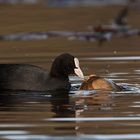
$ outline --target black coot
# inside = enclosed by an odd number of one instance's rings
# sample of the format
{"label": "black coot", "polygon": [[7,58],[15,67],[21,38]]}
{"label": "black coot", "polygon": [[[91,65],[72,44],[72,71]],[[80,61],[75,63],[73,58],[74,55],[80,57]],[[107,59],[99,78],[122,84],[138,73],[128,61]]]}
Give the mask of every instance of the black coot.
{"label": "black coot", "polygon": [[62,54],[55,59],[50,70],[50,72],[47,72],[43,69],[39,67],[27,64],[0,64],[0,90],[19,90],[38,91],[58,90],[70,90],[71,85],[70,84],[69,80],[68,75],[76,73],[75,74],[78,76],[82,78],[84,77],[82,72],[79,66],[79,62],[78,59],[73,56],[69,54],[65,53],[66,54]]}

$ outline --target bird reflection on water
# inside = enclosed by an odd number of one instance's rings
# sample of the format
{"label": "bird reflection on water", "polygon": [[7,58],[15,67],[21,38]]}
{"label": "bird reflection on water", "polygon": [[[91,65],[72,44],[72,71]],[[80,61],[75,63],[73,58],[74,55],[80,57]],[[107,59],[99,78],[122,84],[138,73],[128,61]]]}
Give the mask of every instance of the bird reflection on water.
{"label": "bird reflection on water", "polygon": [[[85,133],[85,134],[89,134],[94,132],[95,134],[99,133],[97,129],[104,133],[104,128],[108,128],[112,127],[115,128],[114,122],[106,123],[108,122],[102,122],[104,123],[93,121],[89,121],[89,123],[82,121],[83,122],[77,121],[66,122],[58,121],[49,121],[49,119],[55,119],[59,118],[70,119],[74,118],[76,119],[81,118],[88,119],[87,117],[91,118],[103,117],[107,116],[108,117],[112,117],[112,113],[115,111],[115,107],[120,105],[118,102],[119,98],[116,98],[116,94],[109,91],[94,90],[86,91],[82,91],[76,90],[78,91],[71,91],[70,93],[65,91],[42,92],[16,91],[1,91],[0,98],[0,128],[2,123],[4,126],[10,125],[12,129],[18,129],[23,130],[29,134],[33,135],[38,134],[43,134],[40,136],[57,135],[77,135]],[[132,103],[134,99],[126,95],[122,100],[129,100],[129,104],[133,104]],[[122,115],[123,112],[125,117],[125,112],[130,114],[130,112],[126,112],[121,106],[120,112],[116,114],[117,116]],[[126,101],[125,106],[128,107],[128,103]],[[120,125],[120,131],[122,130]],[[18,125],[17,128],[14,127]],[[112,129],[112,131],[114,130],[116,129]],[[97,128],[98,125],[98,129]]]}
{"label": "bird reflection on water", "polygon": [[[49,112],[50,111],[55,113],[55,116],[53,117],[67,117],[74,116],[77,110],[77,112],[82,109],[84,112],[84,109],[88,109],[86,108],[91,105],[100,106],[106,106],[111,105],[111,100],[109,99],[113,97],[111,96],[110,96],[109,92],[105,91],[96,91],[96,93],[89,91],[89,94],[85,95],[84,96],[84,91],[76,91],[77,93],[72,94],[66,91],[55,91],[43,92],[19,91],[1,91],[0,96],[0,110],[3,111],[30,111],[48,111],[48,108],[50,108]],[[39,107],[34,108],[39,104],[42,105],[42,108],[37,108]]]}

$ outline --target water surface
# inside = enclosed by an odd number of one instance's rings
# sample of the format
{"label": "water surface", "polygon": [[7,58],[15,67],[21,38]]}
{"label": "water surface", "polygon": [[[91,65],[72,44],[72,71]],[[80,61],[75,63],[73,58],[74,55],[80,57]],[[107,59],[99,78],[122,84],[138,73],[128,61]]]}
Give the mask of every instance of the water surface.
{"label": "water surface", "polygon": [[[93,59],[88,59],[84,57],[80,58],[82,64],[84,65],[83,69],[84,73],[93,73],[93,68],[95,73],[102,76],[110,79],[126,87],[126,91],[116,92],[111,92],[99,90],[81,91],[76,88],[81,84],[82,80],[75,76],[70,76],[70,80],[75,90],[71,90],[69,93],[63,92],[54,92],[56,93],[45,92],[37,93],[39,92],[12,91],[14,92],[6,91],[1,91],[0,98],[0,138],[3,139],[13,140],[18,139],[43,139],[41,140],[50,139],[55,140],[60,139],[64,139],[68,140],[75,139],[121,139],[140,139],[140,110],[139,112],[140,104],[140,83],[139,78],[140,74],[139,65],[139,57],[136,57],[136,61],[134,61],[134,57],[127,59],[121,59],[122,57],[119,59],[108,59],[108,57],[103,60],[103,58]],[[45,67],[48,63],[40,60],[37,64],[39,63]],[[103,66],[107,60],[106,67]],[[131,63],[131,67],[129,67],[128,63]],[[99,70],[99,67],[105,67],[103,68]]]}

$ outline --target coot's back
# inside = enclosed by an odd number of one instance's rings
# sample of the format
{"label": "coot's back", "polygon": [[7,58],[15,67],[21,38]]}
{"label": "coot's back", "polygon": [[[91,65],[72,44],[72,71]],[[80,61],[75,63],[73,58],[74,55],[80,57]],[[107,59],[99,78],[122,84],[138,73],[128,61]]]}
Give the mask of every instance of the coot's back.
{"label": "coot's back", "polygon": [[48,76],[48,72],[36,66],[31,65],[27,64],[0,64],[0,89],[4,89],[19,90],[39,90],[45,88],[46,78]]}

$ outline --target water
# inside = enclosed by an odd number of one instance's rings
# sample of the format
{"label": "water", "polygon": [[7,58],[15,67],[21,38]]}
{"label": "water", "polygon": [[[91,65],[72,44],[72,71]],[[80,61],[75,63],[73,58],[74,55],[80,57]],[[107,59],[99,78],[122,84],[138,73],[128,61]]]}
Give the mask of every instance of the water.
{"label": "water", "polygon": [[120,1],[122,0],[79,0],[81,1],[77,0],[49,0],[48,3],[49,6],[59,7],[66,6],[95,6],[99,5],[97,6],[101,5],[99,6],[104,5],[115,4],[122,5],[126,5],[128,1],[126,0]]}
{"label": "water", "polygon": [[[32,6],[13,6],[8,5],[4,6],[1,6],[0,17],[1,21],[0,23],[1,35],[13,35],[8,37],[13,39],[0,40],[0,63],[28,63],[37,65],[49,71],[53,59],[61,53],[67,52],[72,54],[79,58],[81,67],[85,75],[95,74],[112,80],[118,84],[124,86],[126,90],[119,92],[110,92],[102,90],[81,91],[77,89],[81,83],[83,81],[75,76],[70,76],[70,80],[74,88],[69,93],[63,92],[56,93],[44,92],[6,91],[4,92],[0,91],[0,139],[5,140],[78,140],[89,140],[93,139],[98,140],[126,140],[130,140],[140,139],[140,66],[140,53],[139,48],[140,40],[138,36],[125,38],[114,38],[109,42],[105,42],[102,46],[98,46],[97,41],[94,42],[74,40],[69,41],[65,38],[49,38],[45,33],[49,31],[87,31],[86,27],[95,24],[97,20],[105,21],[107,22],[115,16],[121,8],[115,7],[103,7],[73,8],[55,9],[37,6],[36,7]],[[132,10],[129,19],[131,23],[133,20],[132,27],[139,27],[139,12]],[[21,35],[19,36],[12,36],[14,35]]]}
{"label": "water", "polygon": [[[98,70],[98,65],[94,68],[95,72],[105,77],[113,80],[119,84],[126,86],[127,91],[116,92],[112,92],[97,90],[85,91],[73,90],[68,93],[64,93],[62,92],[58,93],[40,92],[42,93],[34,92],[12,92],[8,91],[2,92],[1,90],[0,99],[0,139],[4,139],[13,140],[18,139],[22,140],[29,139],[37,140],[39,139],[43,140],[50,139],[55,140],[64,139],[69,140],[76,139],[74,140],[87,139],[87,140],[94,139],[120,139],[118,140],[127,139],[140,139],[140,122],[140,110],[139,112],[140,104],[139,98],[140,96],[140,86],[139,77],[140,73],[139,66],[139,62],[136,57],[137,62],[133,60],[133,56],[131,60],[122,59],[123,64],[118,62],[120,59],[115,59],[111,60],[111,66],[106,68],[104,72]],[[81,63],[89,63],[86,65],[87,69],[91,69],[96,63],[100,63],[100,66],[104,65],[105,61],[109,59],[107,57],[104,61],[102,58],[97,60],[95,59],[87,59],[83,57],[81,59]],[[77,88],[81,84],[82,80],[75,76],[70,76],[70,80],[73,86]],[[132,61],[133,63],[130,68],[123,69],[128,66],[128,64]],[[115,67],[113,71],[110,67]],[[47,63],[41,62],[45,65]],[[116,64],[118,68],[115,68]],[[84,71],[86,72],[86,68]]]}

